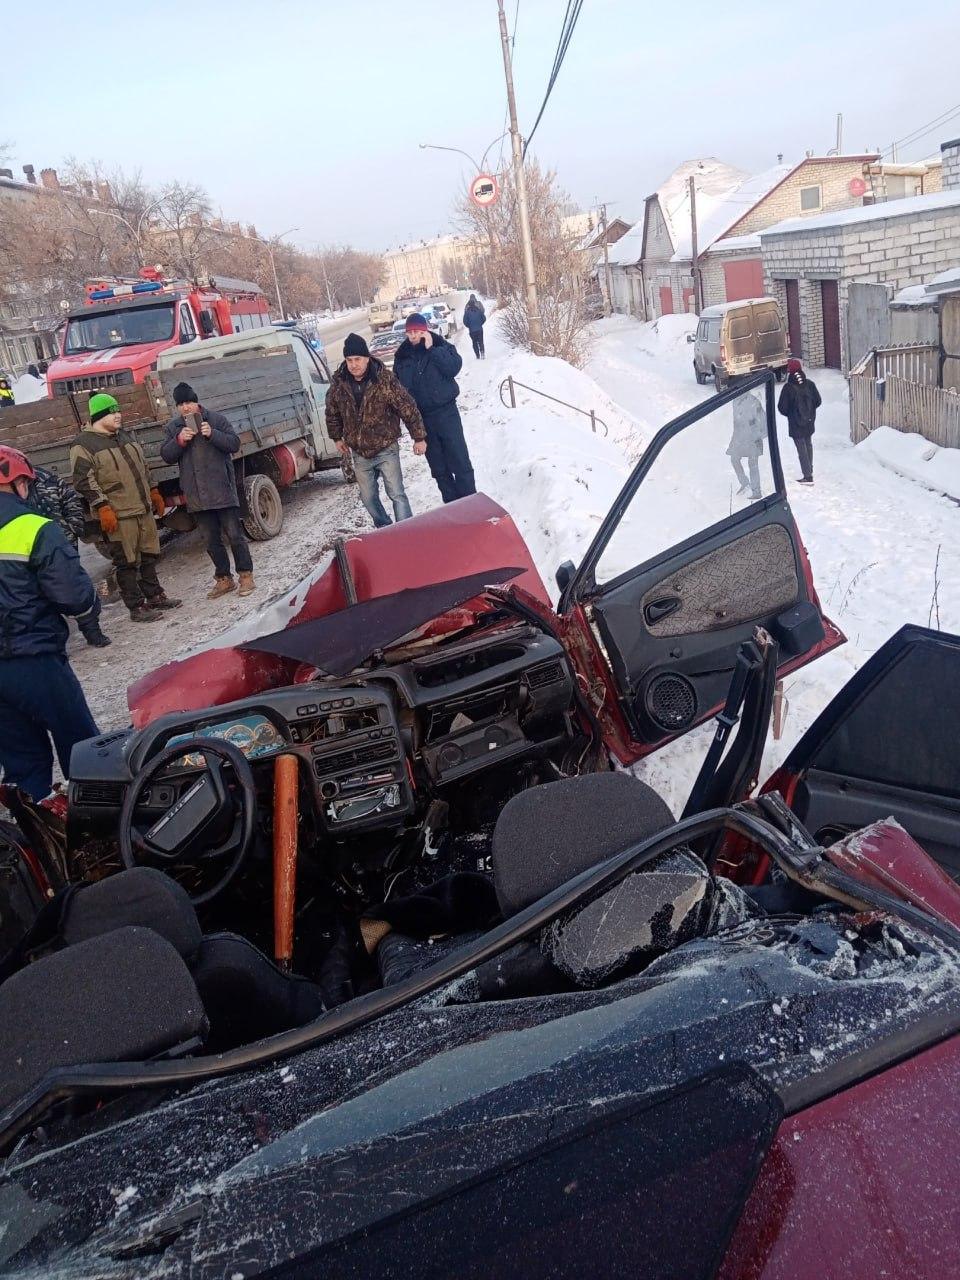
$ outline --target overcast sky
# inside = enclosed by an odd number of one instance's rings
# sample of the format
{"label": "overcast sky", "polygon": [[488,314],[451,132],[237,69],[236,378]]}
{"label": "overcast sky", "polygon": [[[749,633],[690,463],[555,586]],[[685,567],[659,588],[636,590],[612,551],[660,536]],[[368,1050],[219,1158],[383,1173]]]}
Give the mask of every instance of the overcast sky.
{"label": "overcast sky", "polygon": [[[0,138],[11,145],[14,165],[58,166],[69,156],[140,170],[151,184],[175,178],[200,181],[227,218],[255,223],[263,235],[298,227],[291,239],[302,246],[345,241],[374,251],[446,230],[467,163],[456,155],[419,150],[421,141],[459,147],[478,157],[504,127],[505,99],[496,0],[313,0],[201,0],[89,5],[47,0],[42,5],[10,4],[5,13]],[[940,141],[960,135],[960,91],[956,74],[960,7],[945,0],[817,0],[778,8],[765,0],[648,4],[635,0],[587,0],[533,148],[582,208],[606,198],[612,216],[639,217],[643,199],[681,160],[711,154],[752,172],[835,145],[836,112],[843,111],[845,151],[887,146],[956,106],[956,116],[901,150],[901,160],[938,153]],[[510,26],[517,12],[514,63],[522,130],[530,130],[542,98],[566,6],[562,0],[506,0]]]}

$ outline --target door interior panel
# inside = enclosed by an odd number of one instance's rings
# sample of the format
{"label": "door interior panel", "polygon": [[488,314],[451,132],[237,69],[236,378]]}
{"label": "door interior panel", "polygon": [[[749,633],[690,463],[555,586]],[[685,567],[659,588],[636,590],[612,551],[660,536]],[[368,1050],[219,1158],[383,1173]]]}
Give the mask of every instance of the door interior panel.
{"label": "door interior panel", "polygon": [[955,880],[960,882],[960,802],[931,793],[872,784],[811,769],[797,787],[791,806],[798,817],[820,844],[828,845],[857,830],[890,817],[895,818],[918,844]]}
{"label": "door interior panel", "polygon": [[732,540],[730,528],[720,528],[710,538],[627,577],[599,593],[592,602],[594,618],[624,697],[624,708],[633,729],[645,742],[657,742],[670,734],[684,731],[708,716],[724,701],[740,644],[750,639],[757,625],[775,629],[777,616],[808,598],[798,563],[793,520],[785,501],[771,500],[740,517]]}
{"label": "door interior panel", "polygon": [[670,637],[718,630],[782,611],[798,601],[799,581],[793,546],[789,532],[782,524],[767,524],[681,566],[646,592],[641,603],[642,616],[649,636]]}

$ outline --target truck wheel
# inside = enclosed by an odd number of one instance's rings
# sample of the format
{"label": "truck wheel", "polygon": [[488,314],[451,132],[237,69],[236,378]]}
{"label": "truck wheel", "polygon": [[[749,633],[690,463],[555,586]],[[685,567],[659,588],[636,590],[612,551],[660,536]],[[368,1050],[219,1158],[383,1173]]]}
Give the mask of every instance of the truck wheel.
{"label": "truck wheel", "polygon": [[283,521],[283,511],[279,491],[271,479],[267,475],[255,474],[245,478],[244,485],[245,513],[242,521],[247,534],[252,540],[261,541],[272,539],[280,532]]}
{"label": "truck wheel", "polygon": [[701,372],[695,361],[694,362],[693,366],[697,384],[704,385],[707,381],[707,375]]}
{"label": "truck wheel", "polygon": [[714,382],[717,393],[721,393],[728,389],[729,383],[728,377],[718,368],[714,368]]}

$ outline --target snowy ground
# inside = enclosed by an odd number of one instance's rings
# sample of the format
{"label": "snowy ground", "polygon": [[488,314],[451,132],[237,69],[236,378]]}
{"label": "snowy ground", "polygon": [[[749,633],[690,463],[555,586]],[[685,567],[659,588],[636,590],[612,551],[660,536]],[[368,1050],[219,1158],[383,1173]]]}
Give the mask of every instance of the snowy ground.
{"label": "snowy ground", "polygon": [[[479,488],[511,510],[550,589],[560,561],[579,558],[650,437],[661,424],[713,393],[693,381],[686,317],[669,317],[652,326],[615,316],[594,326],[592,354],[584,370],[510,351],[488,323],[486,361],[474,361],[466,335],[457,334],[464,357],[460,403]],[[849,441],[845,381],[838,373],[815,373],[824,401],[816,431],[816,485],[811,490],[795,484],[796,458],[784,429],[781,441],[791,503],[810,556],[824,609],[849,636],[849,644],[791,677],[786,684],[790,706],[784,740],[768,744],[766,771],[772,769],[832,695],[871,653],[905,621],[937,624],[936,606],[931,619],[937,558],[939,624],[946,630],[960,631],[960,559],[957,504],[904,475],[870,444],[854,448]],[[355,490],[332,473],[303,482],[285,495],[286,521],[280,538],[253,547],[259,590],[250,600],[205,601],[212,571],[197,534],[179,539],[165,555],[161,575],[168,592],[184,597],[185,608],[148,627],[131,625],[121,607],[105,610],[104,625],[115,643],[106,651],[89,650],[74,637],[70,653],[101,727],[127,723],[126,685],[145,671],[210,639],[291,586],[320,559],[336,535],[370,527]],[[729,464],[721,448],[705,454],[695,436],[666,461],[666,492],[646,500],[644,536],[655,528],[661,537],[703,528],[706,503],[734,503]],[[675,808],[681,808],[702,756],[710,729],[704,728],[665,749],[638,769]],[[518,408],[504,408],[497,389],[507,374],[599,415],[608,430],[592,435],[589,419],[518,388]],[[414,512],[434,506],[438,496],[424,461],[414,457],[405,438],[404,468]]]}

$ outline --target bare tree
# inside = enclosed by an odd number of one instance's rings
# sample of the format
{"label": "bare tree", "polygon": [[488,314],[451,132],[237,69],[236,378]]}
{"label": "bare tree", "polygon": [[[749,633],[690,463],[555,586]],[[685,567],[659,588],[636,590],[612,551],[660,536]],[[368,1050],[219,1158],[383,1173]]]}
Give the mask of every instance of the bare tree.
{"label": "bare tree", "polygon": [[164,255],[164,263],[173,273],[193,280],[198,277],[211,236],[209,223],[212,207],[205,190],[197,184],[176,181],[164,187],[157,205],[156,217],[157,225],[152,236]]}
{"label": "bare tree", "polygon": [[[576,365],[582,364],[586,350],[585,331],[588,320],[581,266],[577,251],[577,237],[564,232],[563,219],[570,209],[569,197],[558,187],[554,172],[542,170],[535,159],[526,163],[526,179],[543,334],[544,354],[558,356]],[[532,349],[528,331],[518,217],[512,173],[505,173],[499,198],[495,205],[481,208],[466,198],[459,209],[460,224],[477,246],[477,270],[495,289],[503,311],[502,326],[510,343]]]}

